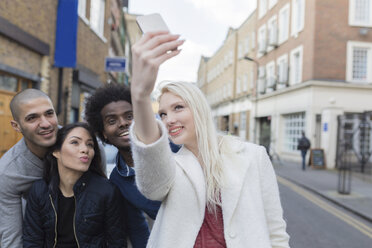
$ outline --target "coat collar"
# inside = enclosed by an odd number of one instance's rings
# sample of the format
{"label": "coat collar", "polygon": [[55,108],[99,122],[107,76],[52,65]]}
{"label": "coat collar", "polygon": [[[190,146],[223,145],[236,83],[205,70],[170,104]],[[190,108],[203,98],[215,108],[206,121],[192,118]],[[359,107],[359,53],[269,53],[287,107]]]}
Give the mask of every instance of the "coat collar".
{"label": "coat collar", "polygon": [[182,146],[175,156],[175,159],[177,163],[181,168],[191,183],[197,196],[200,209],[204,210],[206,203],[206,187],[203,170],[200,164],[194,154],[184,146]]}
{"label": "coat collar", "polygon": [[247,171],[251,164],[248,153],[244,149],[244,143],[239,141],[235,141],[230,146],[231,148],[229,152],[222,155],[223,162],[224,180],[224,184],[221,193],[224,218],[226,223],[229,223],[233,215],[239,200],[243,186],[244,185]]}

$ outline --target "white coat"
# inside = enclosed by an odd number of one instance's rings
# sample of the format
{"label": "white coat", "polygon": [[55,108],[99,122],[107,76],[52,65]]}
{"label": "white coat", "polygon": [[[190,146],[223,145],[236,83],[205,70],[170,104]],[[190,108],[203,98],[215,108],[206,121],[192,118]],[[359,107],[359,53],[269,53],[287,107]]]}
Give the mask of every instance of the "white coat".
{"label": "white coat", "polygon": [[[132,124],[130,133],[131,137],[133,157],[136,171],[136,180],[140,191],[149,199],[163,201],[154,224],[147,247],[152,248],[192,248],[204,219],[206,200],[206,186],[202,168],[195,156],[184,146],[175,154],[171,152],[168,141],[166,127],[159,121],[162,137],[153,144],[145,145],[135,137]],[[225,240],[228,248],[251,248],[288,247],[289,236],[286,232],[286,224],[283,218],[283,213],[280,201],[277,183],[273,168],[264,148],[253,144],[235,140],[230,146],[233,153],[223,156],[224,185],[221,191],[222,208]]]}

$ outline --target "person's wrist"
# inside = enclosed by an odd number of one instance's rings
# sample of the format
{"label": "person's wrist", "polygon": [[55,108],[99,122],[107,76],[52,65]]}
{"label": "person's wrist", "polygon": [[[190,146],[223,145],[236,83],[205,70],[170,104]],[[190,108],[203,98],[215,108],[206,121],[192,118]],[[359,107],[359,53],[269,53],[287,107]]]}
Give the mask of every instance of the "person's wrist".
{"label": "person's wrist", "polygon": [[132,102],[142,102],[146,101],[150,99],[150,96],[151,94],[146,93],[142,91],[132,91],[131,94]]}

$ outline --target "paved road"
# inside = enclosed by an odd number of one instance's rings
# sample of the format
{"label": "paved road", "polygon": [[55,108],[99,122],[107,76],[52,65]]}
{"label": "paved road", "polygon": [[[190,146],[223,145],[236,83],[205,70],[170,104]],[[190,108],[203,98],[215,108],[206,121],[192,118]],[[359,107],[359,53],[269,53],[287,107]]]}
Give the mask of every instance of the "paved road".
{"label": "paved road", "polygon": [[372,248],[372,224],[356,216],[318,196],[278,176],[279,187],[284,211],[284,216],[287,222],[287,230],[291,237],[289,245],[293,248],[360,248]]}

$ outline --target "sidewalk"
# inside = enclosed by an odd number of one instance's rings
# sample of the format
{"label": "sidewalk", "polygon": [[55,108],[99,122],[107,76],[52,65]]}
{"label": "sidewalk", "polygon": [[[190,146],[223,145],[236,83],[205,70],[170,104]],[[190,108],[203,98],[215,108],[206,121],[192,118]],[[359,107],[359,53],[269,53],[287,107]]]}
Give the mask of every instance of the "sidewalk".
{"label": "sidewalk", "polygon": [[279,164],[274,161],[273,164],[277,175],[305,188],[337,204],[371,222],[372,222],[372,175],[367,173],[367,175],[354,172],[352,173],[351,184],[351,192],[349,195],[339,194],[337,190],[338,182],[338,170],[324,170],[312,169],[308,167],[306,171],[302,171],[302,166],[298,163],[283,161]]}

